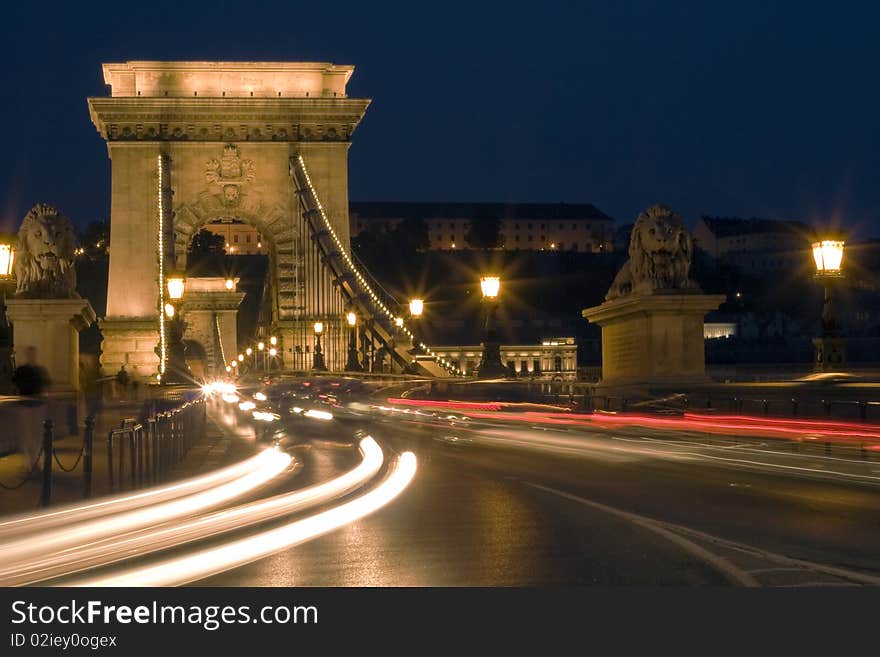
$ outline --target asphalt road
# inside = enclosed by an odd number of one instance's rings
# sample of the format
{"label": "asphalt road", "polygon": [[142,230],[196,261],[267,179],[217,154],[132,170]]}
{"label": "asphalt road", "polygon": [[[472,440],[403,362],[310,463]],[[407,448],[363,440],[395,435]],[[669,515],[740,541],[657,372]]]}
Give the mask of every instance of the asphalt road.
{"label": "asphalt road", "polygon": [[644,431],[631,428],[598,432],[521,425],[420,419],[378,413],[320,423],[284,418],[290,451],[303,466],[293,483],[298,486],[331,478],[356,462],[355,432],[370,432],[387,452],[415,451],[419,469],[409,489],[385,508],[330,534],[201,581],[197,585],[242,586],[666,586],[833,586],[880,583],[880,458],[865,461],[816,453],[796,454],[758,442]]}

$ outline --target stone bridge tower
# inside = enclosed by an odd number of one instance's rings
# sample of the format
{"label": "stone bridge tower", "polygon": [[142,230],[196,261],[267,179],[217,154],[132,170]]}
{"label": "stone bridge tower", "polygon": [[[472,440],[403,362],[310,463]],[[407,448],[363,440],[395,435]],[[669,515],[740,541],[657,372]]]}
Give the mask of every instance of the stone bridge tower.
{"label": "stone bridge tower", "polygon": [[107,144],[112,166],[110,266],[106,317],[100,322],[104,337],[102,362],[106,372],[114,372],[123,364],[141,377],[154,377],[163,366],[156,346],[164,344],[164,281],[170,270],[185,271],[188,245],[193,235],[206,223],[221,219],[241,220],[254,225],[270,244],[271,314],[286,362],[292,362],[292,353],[313,345],[312,322],[324,321],[323,346],[330,369],[341,369],[345,358],[345,303],[304,218],[291,162],[304,162],[336,237],[349,246],[347,158],[351,135],[363,116],[370,100],[347,98],[346,85],[355,67],[325,63],[161,62],[136,61],[103,65],[104,80],[112,89],[109,97],[89,98],[90,117]]}

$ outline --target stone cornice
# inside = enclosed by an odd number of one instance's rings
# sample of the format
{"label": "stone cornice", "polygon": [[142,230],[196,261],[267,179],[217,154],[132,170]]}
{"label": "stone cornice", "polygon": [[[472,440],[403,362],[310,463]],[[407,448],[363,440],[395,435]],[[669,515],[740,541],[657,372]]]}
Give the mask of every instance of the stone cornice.
{"label": "stone cornice", "polygon": [[672,291],[665,292],[661,291],[653,294],[631,295],[620,297],[582,311],[582,316],[590,322],[603,325],[634,316],[663,315],[698,315],[702,318],[707,312],[717,309],[727,299],[726,295],[710,295]]}
{"label": "stone cornice", "polygon": [[366,99],[246,98],[174,98],[96,97],[88,99],[91,120],[103,138],[109,141],[178,141],[183,140],[206,141],[347,141],[362,118],[370,102]]}

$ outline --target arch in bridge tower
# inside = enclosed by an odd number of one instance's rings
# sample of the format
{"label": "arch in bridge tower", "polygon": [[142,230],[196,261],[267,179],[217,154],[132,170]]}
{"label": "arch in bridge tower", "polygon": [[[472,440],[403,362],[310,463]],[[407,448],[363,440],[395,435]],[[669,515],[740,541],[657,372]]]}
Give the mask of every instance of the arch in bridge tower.
{"label": "arch in bridge tower", "polygon": [[308,164],[312,182],[337,236],[349,245],[347,154],[351,137],[370,101],[346,96],[346,86],[354,67],[326,63],[158,62],[135,61],[103,65],[104,79],[111,89],[110,96],[88,99],[91,119],[106,142],[111,163],[111,230],[107,314],[100,322],[104,338],[102,360],[105,371],[117,371],[123,363],[136,375],[154,378],[161,364],[155,349],[162,339],[162,283],[169,270],[185,269],[187,247],[194,233],[211,220],[237,218],[255,226],[271,242],[270,271],[273,287],[272,318],[286,364],[297,350],[314,349],[313,322],[321,320],[326,328],[321,341],[328,367],[341,370],[345,361],[344,301],[304,215],[297,185],[292,182],[291,163],[301,156]]}

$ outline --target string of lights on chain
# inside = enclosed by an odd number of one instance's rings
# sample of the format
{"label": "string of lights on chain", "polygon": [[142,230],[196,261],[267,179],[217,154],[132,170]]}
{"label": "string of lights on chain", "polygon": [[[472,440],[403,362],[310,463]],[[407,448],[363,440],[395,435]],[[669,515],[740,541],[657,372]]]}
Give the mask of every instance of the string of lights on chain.
{"label": "string of lights on chain", "polygon": [[[416,337],[405,324],[402,317],[395,316],[381,300],[355,265],[332,226],[316,193],[302,155],[298,155],[297,158],[310,192],[321,217],[324,225],[334,241],[349,268],[354,274],[361,286],[369,295],[377,307],[399,328],[414,342]],[[463,371],[454,365],[448,360],[438,355],[426,345],[420,342],[419,347],[427,352],[435,361],[454,374],[463,375]]]}

